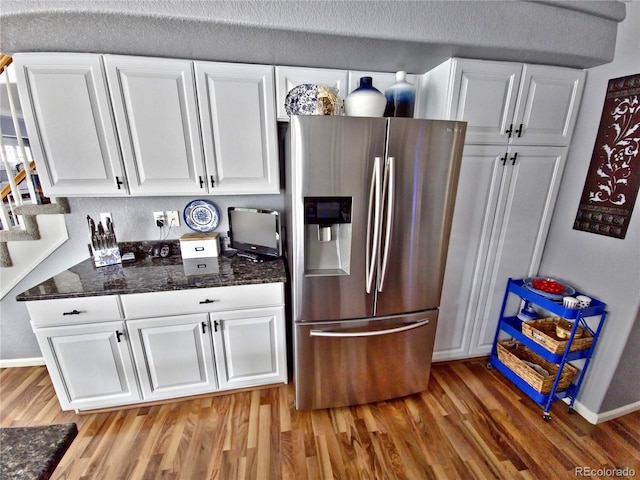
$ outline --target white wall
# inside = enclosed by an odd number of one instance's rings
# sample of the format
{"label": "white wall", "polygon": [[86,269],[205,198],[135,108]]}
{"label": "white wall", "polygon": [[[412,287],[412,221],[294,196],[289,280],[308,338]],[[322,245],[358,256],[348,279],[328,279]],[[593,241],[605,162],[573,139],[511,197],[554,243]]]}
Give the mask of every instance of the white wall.
{"label": "white wall", "polygon": [[[601,116],[608,79],[640,73],[640,2],[627,2],[627,17],[619,26],[615,57],[611,63],[588,70],[583,99],[540,270],[541,274],[563,278],[586,293],[596,297],[608,304],[608,317],[578,398],[579,402],[592,412],[600,413],[614,374],[623,375],[627,382],[616,382],[617,398],[628,403],[640,402],[640,362],[621,356],[628,342],[638,345],[640,329],[633,330],[640,306],[640,200],[636,205],[626,237],[622,240],[572,229],[593,150]],[[607,410],[622,407],[612,396],[607,402]]]}

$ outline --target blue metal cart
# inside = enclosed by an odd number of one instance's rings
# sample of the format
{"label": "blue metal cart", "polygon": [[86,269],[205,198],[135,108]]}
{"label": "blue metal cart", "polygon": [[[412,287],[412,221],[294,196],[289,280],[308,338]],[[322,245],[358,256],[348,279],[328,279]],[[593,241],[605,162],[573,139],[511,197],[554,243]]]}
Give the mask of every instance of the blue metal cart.
{"label": "blue metal cart", "polygon": [[[607,314],[605,310],[606,304],[592,297],[591,303],[587,308],[579,309],[573,309],[565,308],[562,304],[537,293],[525,285],[526,279],[509,279],[505,292],[499,319],[487,368],[495,368],[511,381],[528,396],[543,408],[543,417],[545,421],[550,421],[549,411],[553,402],[566,397],[569,398],[568,409],[572,414],[574,402],[594,351]],[[517,316],[505,316],[505,310],[510,295],[515,295],[524,301],[537,306],[554,315],[572,322],[572,326],[565,350],[560,353],[554,353],[522,332],[523,321]],[[547,361],[558,365],[558,371],[555,377],[550,393],[546,394],[539,392],[500,360],[497,353],[497,347],[501,331]],[[557,391],[561,375],[566,363],[584,358],[584,364],[579,368],[579,372],[567,389],[563,391]],[[579,325],[594,338],[590,346],[582,350],[570,351]],[[599,317],[599,319],[591,319],[592,327],[587,322],[587,317]],[[574,295],[581,295],[578,291]]]}

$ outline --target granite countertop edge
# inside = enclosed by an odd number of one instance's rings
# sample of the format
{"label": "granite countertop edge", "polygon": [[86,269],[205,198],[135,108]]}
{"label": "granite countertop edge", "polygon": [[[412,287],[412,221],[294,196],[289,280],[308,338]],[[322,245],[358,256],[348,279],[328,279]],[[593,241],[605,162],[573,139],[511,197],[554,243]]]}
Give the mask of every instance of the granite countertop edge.
{"label": "granite countertop edge", "polygon": [[286,283],[287,279],[285,260],[281,258],[261,263],[254,263],[242,258],[214,257],[200,260],[213,265],[213,273],[191,275],[179,253],[166,258],[153,258],[136,251],[136,261],[104,267],[96,267],[90,257],[16,296],[16,301],[29,301],[147,293],[176,291],[180,290],[271,283]]}

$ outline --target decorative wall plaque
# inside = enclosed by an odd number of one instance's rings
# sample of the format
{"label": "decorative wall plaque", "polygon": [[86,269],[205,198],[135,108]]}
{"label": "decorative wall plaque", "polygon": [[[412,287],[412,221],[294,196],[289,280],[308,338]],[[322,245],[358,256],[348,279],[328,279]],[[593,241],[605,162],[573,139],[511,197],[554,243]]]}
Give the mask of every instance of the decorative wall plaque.
{"label": "decorative wall plaque", "polygon": [[601,119],[592,157],[573,228],[603,235],[624,239],[627,231],[640,185],[640,74],[609,80]]}

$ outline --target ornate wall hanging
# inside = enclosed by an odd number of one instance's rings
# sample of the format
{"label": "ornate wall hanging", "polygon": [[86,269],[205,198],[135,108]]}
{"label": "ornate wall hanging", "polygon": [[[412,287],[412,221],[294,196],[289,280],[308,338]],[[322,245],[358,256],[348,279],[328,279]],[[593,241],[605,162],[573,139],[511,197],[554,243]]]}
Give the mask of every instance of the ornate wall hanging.
{"label": "ornate wall hanging", "polygon": [[624,239],[627,231],[640,185],[640,74],[609,80],[602,115],[591,161],[574,224],[574,229]]}

